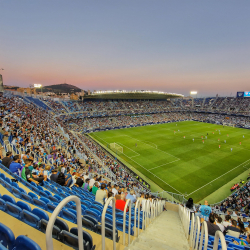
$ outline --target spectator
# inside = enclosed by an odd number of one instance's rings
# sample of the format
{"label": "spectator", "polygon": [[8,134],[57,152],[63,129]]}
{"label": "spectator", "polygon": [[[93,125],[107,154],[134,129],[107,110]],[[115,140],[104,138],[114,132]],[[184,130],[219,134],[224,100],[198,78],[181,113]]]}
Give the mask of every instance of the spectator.
{"label": "spectator", "polygon": [[62,186],[66,185],[65,184],[65,176],[61,171],[58,175],[58,177],[56,183],[57,183]]}
{"label": "spectator", "polygon": [[136,199],[134,196],[135,192],[134,190],[130,190],[130,194],[127,194],[126,199],[126,200],[130,199],[131,201],[132,207],[131,205],[132,209],[135,205]]}
{"label": "spectator", "polygon": [[[116,200],[120,200],[121,198],[121,190],[118,190],[118,193],[115,197]],[[113,194],[112,191],[111,193]]]}
{"label": "spectator", "polygon": [[232,220],[232,225],[227,227],[226,230],[226,234],[229,235],[239,238],[239,236],[241,232],[242,231],[238,228],[237,227],[237,222],[234,220]]}
{"label": "spectator", "polygon": [[53,169],[52,169],[51,173],[52,171],[52,173],[50,177],[50,180],[56,182],[57,182],[59,172],[58,174],[58,172],[57,168]]}
{"label": "spectator", "polygon": [[38,186],[39,182],[33,179],[30,169],[28,167],[31,165],[32,161],[33,160],[27,159],[24,160],[25,166],[26,167],[22,168],[21,176],[22,178],[23,179],[28,182],[31,183],[29,182],[33,182],[37,184]]}
{"label": "spectator", "polygon": [[2,160],[2,164],[6,167],[9,168],[11,162],[13,161],[12,156],[12,151],[11,153],[10,151],[6,153],[6,158],[5,156]]}
{"label": "spectator", "polygon": [[[112,197],[113,197],[113,193],[112,192],[108,192],[108,196],[105,200],[105,204],[109,198]],[[113,207],[111,206],[113,206],[113,202],[111,201],[109,204],[109,206]]]}
{"label": "spectator", "polygon": [[225,217],[225,221],[222,223],[225,228],[227,228],[227,227],[232,225],[231,220],[231,216],[230,215],[226,215]]}
{"label": "spectator", "polygon": [[75,185],[81,188],[82,188],[84,182],[82,178],[80,176],[76,176],[77,180],[76,178],[76,182]]}
{"label": "spectator", "polygon": [[[118,209],[122,211],[124,211],[126,203],[125,198],[125,194],[121,194],[121,199],[116,201],[116,209]],[[127,210],[126,213],[128,210],[127,208]]]}
{"label": "spectator", "polygon": [[20,156],[21,155],[16,155],[13,157],[13,161],[12,161],[9,166],[9,170],[13,173],[18,175],[19,173],[20,170],[21,172],[22,167],[20,163],[21,163]]}
{"label": "spectator", "polygon": [[92,192],[95,196],[96,194],[96,193],[99,188],[97,187],[99,187],[99,183],[97,182],[96,181],[92,189]]}
{"label": "spectator", "polygon": [[89,189],[89,185],[90,179],[87,178],[85,181],[84,188],[85,192],[86,191]]}
{"label": "spectator", "polygon": [[196,210],[194,205],[193,200],[192,198],[189,198],[185,205],[185,206],[190,212],[190,220],[192,218],[192,214],[195,213]]}
{"label": "spectator", "polygon": [[209,221],[207,221],[208,234],[214,236],[215,236],[216,231],[219,231],[217,230],[221,231],[219,226],[215,224],[215,218],[214,214],[210,213],[209,217]]}
{"label": "spectator", "polygon": [[216,222],[216,224],[220,229],[223,234],[225,230],[224,224],[223,226],[222,222],[222,218],[219,216],[218,216],[215,222]]}
{"label": "spectator", "polygon": [[113,187],[112,191],[113,195],[114,196],[118,194],[117,188],[118,190],[119,186],[115,184]]}
{"label": "spectator", "polygon": [[103,206],[104,204],[104,200],[107,196],[107,190],[104,188],[106,187],[104,183],[103,185],[102,183],[101,188],[100,190],[97,190],[95,200],[96,201],[102,204]]}
{"label": "spectator", "polygon": [[201,224],[204,220],[208,221],[210,213],[211,213],[211,208],[212,207],[208,206],[208,202],[206,199],[203,206],[202,204],[199,209],[199,210],[201,213]]}

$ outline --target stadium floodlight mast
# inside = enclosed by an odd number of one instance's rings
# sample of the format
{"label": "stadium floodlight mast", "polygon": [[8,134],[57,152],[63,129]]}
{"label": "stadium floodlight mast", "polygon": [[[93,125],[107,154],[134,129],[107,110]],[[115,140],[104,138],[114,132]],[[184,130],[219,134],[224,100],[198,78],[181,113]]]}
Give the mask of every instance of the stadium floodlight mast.
{"label": "stadium floodlight mast", "polygon": [[41,88],[41,93],[42,91],[42,84],[35,83],[34,86],[34,88]]}
{"label": "stadium floodlight mast", "polygon": [[196,99],[197,97],[198,92],[196,91],[190,91],[190,95],[196,95]]}

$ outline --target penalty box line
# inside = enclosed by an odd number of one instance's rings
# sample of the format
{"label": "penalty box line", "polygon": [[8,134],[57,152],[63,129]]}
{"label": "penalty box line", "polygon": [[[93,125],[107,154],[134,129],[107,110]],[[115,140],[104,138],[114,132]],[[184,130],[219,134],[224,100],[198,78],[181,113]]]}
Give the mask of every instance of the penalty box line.
{"label": "penalty box line", "polygon": [[170,163],[166,163],[156,167],[150,169],[148,170],[152,170],[166,165],[179,161],[181,159],[177,159],[177,160],[169,162]]}
{"label": "penalty box line", "polygon": [[[154,174],[149,170],[144,167],[140,164],[135,161],[135,160],[123,153],[125,155],[131,160],[144,169],[157,178],[163,182],[170,187],[176,191],[180,194],[183,195],[182,193],[173,187],[171,185],[167,183],[159,177]],[[96,136],[105,142],[107,143],[109,142],[107,142],[99,137],[100,136]]]}
{"label": "penalty box line", "polygon": [[[185,195],[185,196],[189,196],[194,193],[198,191],[204,187],[210,184],[216,180],[222,177],[232,171],[238,168],[239,167],[245,167],[250,164],[250,159],[244,162],[232,169],[220,176],[206,184],[194,191],[189,194]],[[242,166],[243,165],[245,166]]]}

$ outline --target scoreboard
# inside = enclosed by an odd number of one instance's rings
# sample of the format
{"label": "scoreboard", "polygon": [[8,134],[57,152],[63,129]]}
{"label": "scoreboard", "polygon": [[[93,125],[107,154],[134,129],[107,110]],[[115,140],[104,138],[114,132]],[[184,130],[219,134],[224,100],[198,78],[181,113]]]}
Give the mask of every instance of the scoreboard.
{"label": "scoreboard", "polygon": [[244,97],[250,97],[250,91],[246,91],[244,92],[237,92],[237,97],[243,98]]}

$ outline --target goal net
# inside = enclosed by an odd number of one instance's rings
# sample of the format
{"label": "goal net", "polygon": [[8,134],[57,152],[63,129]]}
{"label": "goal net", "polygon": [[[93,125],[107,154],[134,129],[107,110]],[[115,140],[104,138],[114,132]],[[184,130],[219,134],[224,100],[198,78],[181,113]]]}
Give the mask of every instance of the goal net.
{"label": "goal net", "polygon": [[123,153],[123,147],[119,145],[116,143],[110,143],[110,149],[117,153]]}
{"label": "goal net", "polygon": [[223,123],[223,127],[224,126],[234,127],[234,124],[230,123]]}

